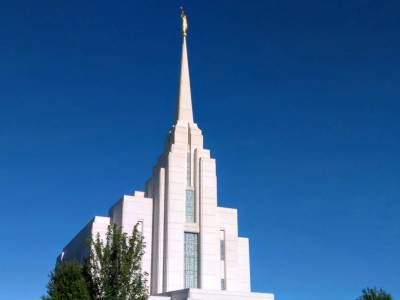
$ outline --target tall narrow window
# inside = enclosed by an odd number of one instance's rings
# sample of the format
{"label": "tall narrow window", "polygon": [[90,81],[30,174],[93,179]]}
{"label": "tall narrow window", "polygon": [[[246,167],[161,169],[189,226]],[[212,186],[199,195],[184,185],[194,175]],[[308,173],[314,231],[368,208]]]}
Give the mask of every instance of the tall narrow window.
{"label": "tall narrow window", "polygon": [[190,150],[187,154],[187,186],[190,187],[191,185],[191,154]]}
{"label": "tall narrow window", "polygon": [[225,232],[224,230],[220,230],[220,257],[221,261],[225,261]]}
{"label": "tall narrow window", "polygon": [[225,279],[221,279],[221,290],[225,290],[226,288],[225,283]]}
{"label": "tall narrow window", "polygon": [[137,229],[140,234],[143,234],[143,220],[139,220],[137,223]]}
{"label": "tall narrow window", "polygon": [[198,288],[198,269],[199,271],[198,264],[199,254],[198,233],[193,233],[185,232],[184,241],[184,272],[185,288]]}
{"label": "tall narrow window", "polygon": [[194,191],[190,189],[187,189],[186,192],[186,203],[185,207],[186,213],[185,211],[186,217],[186,222],[189,223],[194,223],[195,221],[195,210],[194,195]]}
{"label": "tall narrow window", "polygon": [[221,286],[221,290],[225,290],[226,288],[226,271],[225,273],[226,265],[225,267],[226,259],[226,254],[225,235],[225,230],[220,230],[220,270]]}

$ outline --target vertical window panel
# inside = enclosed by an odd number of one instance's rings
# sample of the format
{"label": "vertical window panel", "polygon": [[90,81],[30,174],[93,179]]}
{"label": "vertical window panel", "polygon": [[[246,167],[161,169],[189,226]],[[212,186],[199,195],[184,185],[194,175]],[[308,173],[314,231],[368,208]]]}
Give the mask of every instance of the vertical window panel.
{"label": "vertical window panel", "polygon": [[220,240],[220,259],[223,261],[225,261],[225,240]]}
{"label": "vertical window panel", "polygon": [[191,185],[191,154],[189,151],[187,154],[187,186],[190,187]]}
{"label": "vertical window panel", "polygon": [[198,233],[191,233],[185,232],[184,243],[184,272],[185,288],[198,288],[198,269],[199,254]]}
{"label": "vertical window panel", "polygon": [[195,205],[194,196],[194,192],[195,191],[187,189],[189,190],[186,190],[186,203],[185,208],[186,222],[189,223],[194,223],[195,221]]}
{"label": "vertical window panel", "polygon": [[220,266],[221,290],[225,290],[226,288],[226,268],[225,264],[226,256],[226,245],[225,230],[220,230]]}
{"label": "vertical window panel", "polygon": [[137,222],[137,229],[139,233],[143,234],[143,221],[141,220]]}
{"label": "vertical window panel", "polygon": [[220,230],[220,260],[225,261],[225,232],[224,230]]}

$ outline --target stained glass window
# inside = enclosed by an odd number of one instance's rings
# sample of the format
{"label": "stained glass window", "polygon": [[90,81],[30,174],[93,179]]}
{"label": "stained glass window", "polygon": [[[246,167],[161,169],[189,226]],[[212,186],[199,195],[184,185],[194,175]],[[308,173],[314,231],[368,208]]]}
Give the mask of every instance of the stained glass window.
{"label": "stained glass window", "polygon": [[198,288],[198,262],[199,256],[198,233],[191,233],[185,232],[184,249],[184,272],[185,288]]}
{"label": "stained glass window", "polygon": [[186,191],[186,222],[189,223],[194,223],[195,221],[195,210],[194,195],[194,191],[189,189],[187,190]]}
{"label": "stained glass window", "polygon": [[225,283],[225,279],[221,279],[221,290],[225,290],[226,288]]}
{"label": "stained glass window", "polygon": [[225,230],[220,230],[220,258],[221,274],[220,272],[221,280],[221,290],[225,290],[226,288],[226,264],[225,266],[226,252],[225,234]]}
{"label": "stained glass window", "polygon": [[223,261],[225,261],[225,230],[220,230],[220,259]]}

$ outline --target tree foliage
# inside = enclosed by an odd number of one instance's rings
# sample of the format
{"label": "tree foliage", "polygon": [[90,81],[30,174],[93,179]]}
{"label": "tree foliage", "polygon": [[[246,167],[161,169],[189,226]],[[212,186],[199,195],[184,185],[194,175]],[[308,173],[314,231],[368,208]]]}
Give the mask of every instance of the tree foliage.
{"label": "tree foliage", "polygon": [[147,299],[148,295],[147,282],[147,274],[142,271],[141,265],[145,244],[143,238],[136,225],[131,235],[128,235],[122,231],[121,227],[114,224],[109,226],[104,242],[98,234],[95,239],[89,238],[89,256],[83,265],[75,261],[70,261],[58,263],[53,272],[50,273],[50,279],[47,288],[47,295],[42,297],[43,300],[143,300]]}
{"label": "tree foliage", "polygon": [[82,300],[86,300],[90,299],[86,281],[83,272],[83,267],[78,262],[74,261],[58,263],[55,268],[53,272],[50,273],[50,279],[47,288],[47,295],[42,297],[43,300],[74,300],[78,299]]}
{"label": "tree foliage", "polygon": [[147,284],[147,274],[142,272],[141,264],[145,246],[143,238],[136,225],[133,230],[132,235],[128,236],[118,225],[114,224],[108,227],[105,241],[101,240],[100,235],[97,235],[96,239],[91,239],[89,243],[90,249],[90,256],[87,263],[87,270],[89,281],[89,289],[94,300],[146,300],[148,295]]}
{"label": "tree foliage", "polygon": [[356,300],[393,300],[392,296],[384,291],[383,289],[369,288],[367,288],[362,290],[362,295]]}

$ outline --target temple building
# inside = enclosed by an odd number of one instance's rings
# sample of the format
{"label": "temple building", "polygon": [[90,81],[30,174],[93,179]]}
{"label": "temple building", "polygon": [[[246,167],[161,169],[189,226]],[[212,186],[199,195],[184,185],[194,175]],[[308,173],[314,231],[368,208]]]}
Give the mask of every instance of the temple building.
{"label": "temple building", "polygon": [[193,113],[187,49],[187,17],[182,13],[182,55],[175,121],[167,137],[164,149],[153,169],[152,174],[145,184],[144,192],[135,191],[133,195],[125,195],[111,207],[107,217],[95,216],[63,250],[59,257],[61,261],[73,259],[83,260],[88,254],[86,243],[88,237],[99,234],[103,238],[111,222],[120,225],[126,233],[130,233],[138,222],[146,244],[142,265],[143,270],[149,274],[150,299],[180,300],[193,299],[233,299],[274,300],[274,294],[251,293],[250,277],[249,239],[238,235],[238,215],[236,209],[217,206],[217,187],[216,160],[211,157],[210,150],[204,148],[202,132],[194,121]]}

